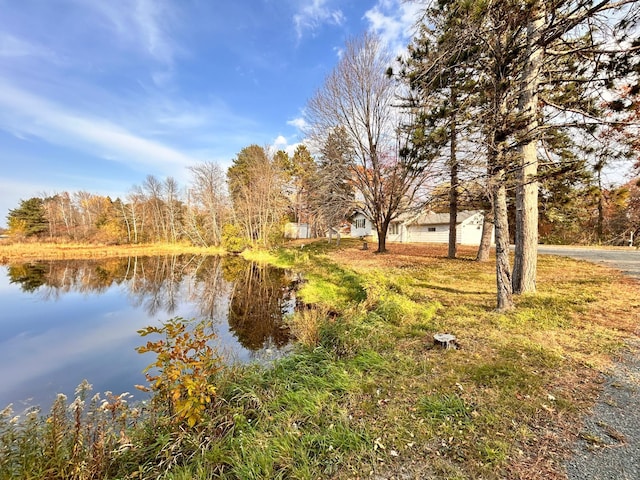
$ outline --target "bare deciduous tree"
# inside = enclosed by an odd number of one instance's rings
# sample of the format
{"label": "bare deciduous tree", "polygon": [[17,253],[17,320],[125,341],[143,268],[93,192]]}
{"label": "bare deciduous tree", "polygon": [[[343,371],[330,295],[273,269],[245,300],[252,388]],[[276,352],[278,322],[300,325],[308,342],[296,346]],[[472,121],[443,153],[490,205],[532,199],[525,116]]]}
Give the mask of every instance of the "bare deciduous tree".
{"label": "bare deciduous tree", "polygon": [[234,160],[227,173],[228,184],[236,222],[242,229],[247,240],[269,246],[275,237],[283,234],[280,230],[288,205],[287,200],[283,193],[285,182],[283,169],[269,156],[264,148],[256,145],[252,145],[243,149]]}
{"label": "bare deciduous tree", "polygon": [[386,73],[392,62],[392,57],[384,49],[379,39],[370,33],[347,42],[345,50],[338,64],[309,102],[306,110],[309,136],[319,145],[323,145],[329,133],[338,128],[343,128],[353,149],[353,156],[349,166],[354,185],[364,199],[362,208],[377,230],[379,254],[386,251],[386,235],[390,223],[412,204],[413,198],[422,185],[425,168],[416,158],[401,155],[399,123],[399,110],[394,106],[397,84]]}
{"label": "bare deciduous tree", "polygon": [[205,245],[220,245],[222,229],[228,210],[228,199],[226,194],[224,173],[216,163],[207,162],[190,167],[193,179],[192,185],[189,191],[189,214],[192,221],[190,230],[197,234],[198,240]]}

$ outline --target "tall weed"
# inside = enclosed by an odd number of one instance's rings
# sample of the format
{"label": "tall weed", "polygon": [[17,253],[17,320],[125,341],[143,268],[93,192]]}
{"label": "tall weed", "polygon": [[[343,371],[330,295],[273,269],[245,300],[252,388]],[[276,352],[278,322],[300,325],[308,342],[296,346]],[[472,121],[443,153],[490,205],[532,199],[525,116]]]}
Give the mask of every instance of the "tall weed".
{"label": "tall weed", "polygon": [[287,323],[291,333],[296,340],[301,344],[310,348],[314,348],[319,344],[320,334],[320,329],[322,324],[327,321],[328,315],[326,310],[321,307],[312,307],[296,311],[289,319]]}
{"label": "tall weed", "polygon": [[107,392],[103,398],[97,393],[89,399],[91,385],[84,380],[77,388],[74,400],[69,404],[65,395],[59,394],[49,413],[43,416],[37,408],[26,412],[23,419],[14,415],[10,406],[0,412],[0,479],[31,478],[61,478],[79,480],[109,477],[113,473],[118,457],[132,447],[128,432],[140,420],[140,409],[130,407],[126,400],[131,396],[126,393],[117,396]]}

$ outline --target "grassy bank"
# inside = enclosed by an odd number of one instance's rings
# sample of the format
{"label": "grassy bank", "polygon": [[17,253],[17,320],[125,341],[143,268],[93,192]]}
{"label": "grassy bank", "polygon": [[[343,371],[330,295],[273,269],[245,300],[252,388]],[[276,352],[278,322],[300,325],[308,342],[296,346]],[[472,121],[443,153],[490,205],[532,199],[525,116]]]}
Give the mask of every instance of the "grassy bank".
{"label": "grassy bank", "polygon": [[[193,428],[177,425],[161,411],[151,409],[141,417],[113,399],[101,411],[122,423],[92,413],[90,419],[103,418],[103,425],[93,428],[104,435],[74,434],[73,408],[67,420],[69,445],[56,451],[52,446],[63,426],[51,428],[64,414],[52,412],[49,422],[19,429],[6,413],[0,420],[0,457],[11,463],[0,464],[0,472],[19,472],[21,459],[31,459],[24,478],[42,476],[43,471],[55,472],[56,464],[78,466],[67,478],[273,478],[400,478],[477,479],[562,477],[558,466],[571,439],[579,433],[579,419],[592,404],[600,387],[600,375],[624,347],[624,339],[634,333],[640,313],[640,286],[614,272],[590,264],[554,257],[540,257],[537,294],[520,297],[517,310],[504,314],[495,312],[494,265],[472,262],[473,250],[462,250],[460,260],[447,260],[445,247],[393,245],[385,256],[360,250],[360,244],[345,242],[339,250],[322,243],[259,254],[260,260],[301,270],[307,280],[298,294],[312,307],[295,314],[289,323],[302,342],[296,352],[271,368],[247,367],[224,371],[212,379],[218,390],[203,419]],[[433,348],[433,333],[448,332],[456,335],[461,347],[455,351]],[[100,451],[89,438],[99,438]],[[106,452],[95,460],[94,451]]]}
{"label": "grassy bank", "polygon": [[151,244],[129,245],[100,245],[81,243],[11,242],[6,241],[0,243],[0,264],[6,264],[26,261],[72,259],[86,259],[176,254],[195,254],[208,255],[225,253],[222,249],[214,247],[208,248],[182,244]]}

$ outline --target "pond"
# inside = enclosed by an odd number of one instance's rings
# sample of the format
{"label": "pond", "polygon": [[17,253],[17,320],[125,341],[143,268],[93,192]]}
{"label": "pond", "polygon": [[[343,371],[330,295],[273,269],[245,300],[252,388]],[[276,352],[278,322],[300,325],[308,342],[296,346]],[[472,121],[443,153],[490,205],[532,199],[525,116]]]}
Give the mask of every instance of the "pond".
{"label": "pond", "polygon": [[239,257],[164,256],[98,260],[53,261],[0,266],[0,409],[12,402],[15,411],[38,405],[47,411],[58,392],[72,397],[76,386],[85,378],[93,385],[93,392],[131,393],[136,398],[144,398],[145,394],[134,389],[134,385],[147,383],[142,370],[156,359],[152,353],[140,354],[134,349],[147,342],[136,331],[150,325],[156,325],[175,317],[212,320],[216,330],[216,346],[228,362],[266,361],[286,353],[290,338],[282,318],[296,308],[295,288],[300,279],[292,272],[244,261]]}

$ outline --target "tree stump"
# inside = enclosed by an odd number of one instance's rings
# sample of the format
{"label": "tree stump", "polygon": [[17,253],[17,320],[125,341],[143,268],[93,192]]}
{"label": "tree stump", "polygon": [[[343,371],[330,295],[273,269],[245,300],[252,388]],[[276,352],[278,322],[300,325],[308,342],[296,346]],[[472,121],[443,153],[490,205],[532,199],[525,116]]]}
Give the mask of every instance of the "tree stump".
{"label": "tree stump", "polygon": [[438,333],[433,336],[434,341],[434,345],[441,347],[445,349],[458,349],[459,345],[455,336],[450,334],[444,333]]}

